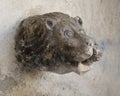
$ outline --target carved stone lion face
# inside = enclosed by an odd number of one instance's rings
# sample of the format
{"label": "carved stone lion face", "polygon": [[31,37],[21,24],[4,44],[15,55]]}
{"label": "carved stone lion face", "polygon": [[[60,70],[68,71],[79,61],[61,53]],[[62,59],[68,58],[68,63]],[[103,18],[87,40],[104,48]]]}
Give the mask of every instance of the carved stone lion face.
{"label": "carved stone lion face", "polygon": [[47,14],[30,17],[22,21],[19,27],[18,33],[16,36],[16,46],[15,44],[16,54],[17,60],[22,63],[26,66],[34,66],[32,65],[39,67],[47,66],[48,71],[50,67],[53,66],[56,68],[58,68],[54,66],[65,65],[69,62],[69,66],[75,66],[79,64],[77,63],[82,63],[84,64],[91,63],[98,60],[101,56],[101,53],[96,42],[90,37],[87,35],[86,34],[82,26],[82,22],[81,18],[78,17],[74,18],[62,13],[56,12],[53,13],[49,13]]}

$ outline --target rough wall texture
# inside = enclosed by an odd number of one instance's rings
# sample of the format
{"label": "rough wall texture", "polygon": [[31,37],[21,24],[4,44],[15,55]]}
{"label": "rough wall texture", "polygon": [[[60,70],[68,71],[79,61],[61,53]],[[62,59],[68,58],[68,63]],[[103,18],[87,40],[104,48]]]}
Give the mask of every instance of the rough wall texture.
{"label": "rough wall texture", "polygon": [[[119,61],[120,53],[120,16],[120,0],[0,0],[0,10],[1,14],[0,19],[0,96],[120,96],[120,76],[119,78],[120,70],[120,59]],[[100,44],[104,51],[103,57],[102,57],[101,61],[93,65],[91,70],[85,74],[80,76],[72,72],[67,74],[61,75],[53,73],[47,72],[34,72],[30,73],[20,72],[19,68],[15,62],[14,51],[14,39],[15,31],[19,23],[22,19],[31,15],[47,13],[48,12],[52,12],[57,11],[64,12],[71,15],[71,16],[75,16],[79,15],[83,20],[85,29],[90,35],[98,40]]]}

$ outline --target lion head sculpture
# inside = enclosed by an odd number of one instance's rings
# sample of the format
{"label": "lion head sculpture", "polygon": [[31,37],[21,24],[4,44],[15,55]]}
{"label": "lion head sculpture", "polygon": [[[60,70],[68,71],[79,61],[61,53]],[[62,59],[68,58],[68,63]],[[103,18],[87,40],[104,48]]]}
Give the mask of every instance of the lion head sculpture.
{"label": "lion head sculpture", "polygon": [[98,47],[98,44],[90,37],[86,34],[82,26],[82,21],[80,17],[77,17],[73,18],[66,14],[58,12],[52,12],[54,13],[49,13],[41,15],[32,16],[25,19],[20,23],[18,30],[18,32],[15,38],[15,43],[16,57],[18,61],[18,62],[22,63],[23,66],[29,68],[39,68],[42,70],[46,70],[50,71],[55,70],[59,70],[60,66],[65,66],[61,72],[58,73],[63,73],[67,71],[75,71],[75,73],[77,69],[73,69],[77,67],[80,62],[84,64],[92,63],[96,61],[98,61],[101,56],[101,53]]}

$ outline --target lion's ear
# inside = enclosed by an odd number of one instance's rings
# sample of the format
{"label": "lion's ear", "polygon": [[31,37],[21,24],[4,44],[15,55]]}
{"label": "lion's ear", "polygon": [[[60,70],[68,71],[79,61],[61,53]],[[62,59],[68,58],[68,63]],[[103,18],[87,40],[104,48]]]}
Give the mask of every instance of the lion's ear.
{"label": "lion's ear", "polygon": [[77,22],[81,25],[83,24],[82,20],[79,16],[75,16],[77,17],[74,17]]}
{"label": "lion's ear", "polygon": [[54,26],[54,22],[52,20],[46,19],[46,27],[50,30],[52,30]]}

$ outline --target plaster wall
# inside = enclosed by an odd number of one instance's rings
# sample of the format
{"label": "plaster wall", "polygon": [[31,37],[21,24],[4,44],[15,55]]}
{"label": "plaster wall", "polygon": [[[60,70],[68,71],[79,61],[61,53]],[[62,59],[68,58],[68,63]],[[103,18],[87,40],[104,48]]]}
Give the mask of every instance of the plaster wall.
{"label": "plaster wall", "polygon": [[[120,0],[0,0],[0,96],[120,96],[120,90],[119,92],[120,86]],[[83,20],[83,24],[85,29],[87,33],[98,41],[104,52],[102,59],[94,64],[93,65],[91,70],[85,74],[80,76],[73,72],[66,74],[61,75],[49,72],[40,72],[36,71],[30,74],[21,72],[15,61],[14,52],[14,38],[16,31],[16,29],[20,21],[24,18],[33,15],[46,13],[51,12],[55,12],[53,11],[58,11],[66,13],[72,16],[80,16]]]}

